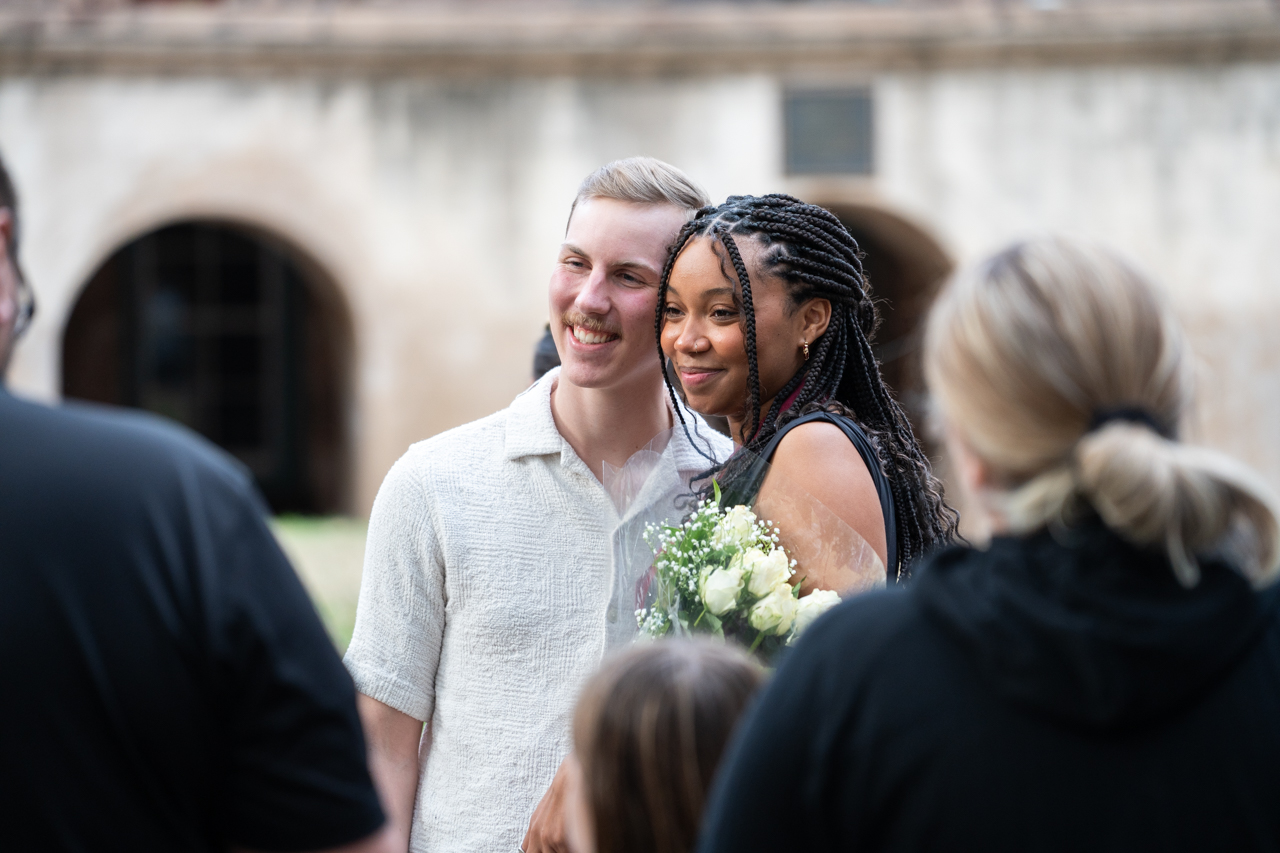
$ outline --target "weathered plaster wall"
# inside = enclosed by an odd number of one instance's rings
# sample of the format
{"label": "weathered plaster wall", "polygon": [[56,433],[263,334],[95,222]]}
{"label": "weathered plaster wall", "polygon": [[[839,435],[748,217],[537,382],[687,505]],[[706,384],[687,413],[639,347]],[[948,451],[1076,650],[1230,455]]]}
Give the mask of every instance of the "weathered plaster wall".
{"label": "weathered plaster wall", "polygon": [[1280,487],[1280,337],[1272,329],[1280,309],[1280,64],[931,71],[842,76],[828,67],[819,83],[874,81],[878,126],[877,177],[871,182],[799,182],[780,175],[780,94],[784,84],[816,81],[761,72],[674,77],[389,78],[376,79],[17,76],[0,80],[0,144],[26,202],[26,264],[41,297],[41,313],[10,374],[15,389],[48,399],[57,396],[59,336],[78,291],[98,264],[125,240],[176,217],[217,215],[254,223],[285,237],[311,255],[337,283],[351,309],[356,335],[356,508],[366,510],[387,467],[413,441],[499,408],[526,384],[531,350],[545,319],[545,284],[575,187],[587,172],[609,159],[644,152],[676,163],[704,182],[714,197],[787,188],[821,194],[823,201],[875,201],[921,225],[963,264],[1017,236],[1051,230],[1098,238],[1121,247],[1169,286],[1205,363],[1198,434],[1247,458]]}
{"label": "weathered plaster wall", "polygon": [[1031,70],[888,75],[877,83],[881,193],[939,234],[963,262],[1019,236],[1054,230],[1101,241],[1122,249],[1169,288],[1202,362],[1192,434],[1246,458],[1280,488],[1280,187],[1280,64],[1245,64],[1229,66]]}
{"label": "weathered plaster wall", "polygon": [[552,78],[467,81],[415,80],[366,81],[91,78],[12,78],[0,82],[0,142],[25,204],[25,264],[41,298],[38,319],[17,355],[9,379],[18,391],[53,400],[60,389],[59,341],[72,305],[94,269],[126,240],[168,221],[188,216],[219,216],[249,222],[283,236],[312,256],[345,295],[355,324],[355,507],[366,511],[387,467],[414,441],[500,408],[528,383],[532,349],[546,319],[545,287],[576,187],[587,173],[610,159],[644,152],[683,166],[721,197],[731,191],[764,191],[776,184],[776,99],[769,79],[742,75],[698,80],[629,82]]}

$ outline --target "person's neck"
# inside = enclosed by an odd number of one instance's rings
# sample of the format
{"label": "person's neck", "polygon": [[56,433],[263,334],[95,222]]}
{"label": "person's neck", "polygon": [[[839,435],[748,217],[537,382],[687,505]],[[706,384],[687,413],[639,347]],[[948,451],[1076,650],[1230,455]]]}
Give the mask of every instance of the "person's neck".
{"label": "person's neck", "polygon": [[[746,412],[740,417],[730,416],[726,416],[731,438],[736,448],[744,445],[744,426],[746,422]],[[745,435],[745,440],[750,440],[751,435]]]}
{"label": "person's neck", "polygon": [[[741,412],[738,416],[730,415],[725,416],[730,430],[730,436],[736,448],[740,447],[751,440],[759,429],[759,423],[753,426],[750,433],[743,432],[747,424],[747,420],[751,414],[748,410],[748,405],[745,401]],[[765,416],[774,399],[770,396],[769,400],[761,402],[761,419]]]}
{"label": "person's neck", "polygon": [[551,393],[551,410],[558,431],[598,479],[602,481],[603,461],[620,468],[636,452],[649,444],[656,435],[672,426],[670,411],[666,403],[665,388],[659,377],[609,389],[582,388],[558,377]]}
{"label": "person's neck", "polygon": [[[737,447],[745,443],[740,439],[743,434],[743,428],[750,413],[746,411],[744,406],[743,414],[739,417],[728,416],[727,420],[731,431],[731,437]],[[761,401],[760,410],[761,419],[766,417],[776,399],[776,395]],[[798,395],[800,389],[796,388],[784,402],[783,407],[784,411]],[[752,429],[752,433],[746,436],[746,440],[750,441],[760,429],[760,425],[756,424]]]}

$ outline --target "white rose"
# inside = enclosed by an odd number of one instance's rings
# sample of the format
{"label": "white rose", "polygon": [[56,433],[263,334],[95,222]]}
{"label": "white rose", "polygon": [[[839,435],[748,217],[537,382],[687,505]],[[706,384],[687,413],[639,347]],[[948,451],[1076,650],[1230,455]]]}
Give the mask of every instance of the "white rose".
{"label": "white rose", "polygon": [[798,635],[808,628],[817,618],[840,602],[840,596],[832,590],[815,590],[797,600],[798,605],[794,627],[795,633]]}
{"label": "white rose", "polygon": [[712,545],[717,548],[734,547],[743,548],[754,542],[756,535],[755,525],[757,518],[749,508],[743,505],[738,505],[729,509],[718,521],[712,535]]}
{"label": "white rose", "polygon": [[774,589],[770,594],[759,601],[752,607],[749,616],[749,622],[756,630],[766,633],[782,635],[788,631],[797,612],[798,602],[793,596],[791,586],[784,584]]}
{"label": "white rose", "polygon": [[729,568],[745,573],[749,573],[753,571],[757,565],[766,559],[764,552],[757,548],[752,547],[739,552],[733,555],[728,565]]}
{"label": "white rose", "polygon": [[717,616],[721,615],[733,608],[743,587],[743,573],[740,568],[736,569],[732,566],[725,568],[718,568],[703,577],[701,588],[701,596],[709,612]]}
{"label": "white rose", "polygon": [[748,588],[753,595],[763,597],[767,595],[775,588],[789,580],[791,573],[788,559],[783,549],[775,549],[766,555],[753,548],[759,556],[749,565],[750,573]]}

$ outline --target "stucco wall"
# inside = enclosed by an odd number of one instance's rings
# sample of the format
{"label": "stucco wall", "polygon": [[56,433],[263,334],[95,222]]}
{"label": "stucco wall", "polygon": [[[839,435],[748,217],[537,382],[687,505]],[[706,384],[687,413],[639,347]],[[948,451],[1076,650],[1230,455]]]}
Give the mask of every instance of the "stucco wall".
{"label": "stucco wall", "polygon": [[1122,249],[1170,289],[1202,363],[1192,435],[1246,458],[1280,488],[1280,188],[1280,64],[1246,64],[1229,66],[988,71],[884,76],[877,85],[881,190],[893,202],[940,235],[963,262],[1018,236],[1053,230],[1105,242]]}
{"label": "stucco wall", "polygon": [[76,295],[93,271],[119,244],[164,222],[187,216],[219,216],[249,222],[279,234],[310,254],[337,284],[349,303],[355,331],[355,508],[366,511],[386,470],[411,442],[500,408],[528,383],[532,351],[546,317],[546,284],[576,187],[588,172],[610,159],[644,152],[682,165],[721,197],[731,191],[764,191],[776,185],[775,96],[768,78],[741,75],[688,81],[613,82],[554,78],[441,81],[432,79],[367,81],[92,78],[9,78],[0,83],[0,142],[25,204],[25,264],[41,298],[38,320],[18,352],[10,377],[14,390],[52,400],[60,389],[59,341]]}
{"label": "stucco wall", "polygon": [[1280,487],[1280,336],[1270,329],[1280,310],[1280,64],[1195,67],[966,70],[848,76],[827,69],[818,81],[762,73],[660,78],[588,77],[358,79],[21,76],[0,80],[0,143],[26,203],[26,265],[41,297],[41,313],[14,366],[10,383],[21,392],[52,399],[59,388],[58,342],[74,297],[98,263],[129,238],[176,217],[216,215],[247,221],[276,232],[312,255],[348,299],[356,335],[356,508],[366,510],[385,470],[410,442],[502,407],[527,381],[531,349],[545,318],[545,285],[574,188],[587,172],[609,159],[643,152],[680,164],[720,198],[729,193],[815,188],[780,175],[780,93],[785,83],[875,80],[878,174],[873,183],[831,183],[822,200],[873,200],[919,223],[962,263],[1021,234],[1058,229],[1120,245],[1170,286],[1206,364],[1197,432],[1249,459]]}

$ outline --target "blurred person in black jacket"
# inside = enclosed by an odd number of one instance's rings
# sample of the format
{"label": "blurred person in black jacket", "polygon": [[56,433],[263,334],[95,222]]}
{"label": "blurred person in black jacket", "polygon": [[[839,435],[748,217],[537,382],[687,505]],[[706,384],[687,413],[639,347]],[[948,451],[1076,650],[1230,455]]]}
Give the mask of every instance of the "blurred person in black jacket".
{"label": "blurred person in black jacket", "polygon": [[544,333],[535,346],[532,373],[534,383],[552,369],[561,365],[558,351],[548,323],[544,328]]}
{"label": "blurred person in black jacket", "polygon": [[[46,407],[14,398],[0,384],[0,679],[6,686],[0,717],[0,842],[5,851],[224,851],[389,850],[383,815],[367,770],[354,689],[306,594],[265,523],[265,508],[244,469],[202,439],[151,416],[87,406]],[[0,371],[30,318],[33,303],[17,262],[17,201],[7,173],[0,162]]]}
{"label": "blurred person in black jacket", "polygon": [[1276,618],[1277,522],[1275,499],[1256,475],[1217,452],[1177,442],[1176,428],[1188,402],[1188,345],[1157,288],[1110,252],[1050,238],[1016,245],[955,280],[939,299],[928,324],[925,363],[953,463],[997,534],[986,550],[955,546],[926,561],[907,591],[875,593],[848,601],[815,623],[781,667],[731,749],[707,813],[700,853],[804,851],[1280,851],[1280,624]]}

